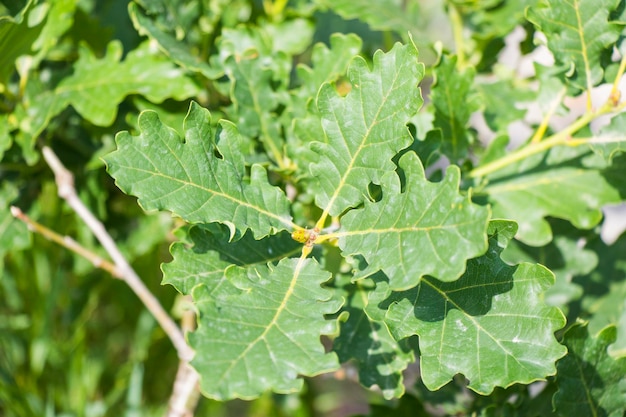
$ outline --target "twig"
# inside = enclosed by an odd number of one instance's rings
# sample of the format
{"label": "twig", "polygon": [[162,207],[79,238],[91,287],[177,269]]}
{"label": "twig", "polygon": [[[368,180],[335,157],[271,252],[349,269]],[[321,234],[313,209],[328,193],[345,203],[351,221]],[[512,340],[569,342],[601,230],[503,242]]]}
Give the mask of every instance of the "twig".
{"label": "twig", "polygon": [[155,318],[174,345],[181,360],[189,361],[193,356],[193,351],[186,342],[182,332],[141,280],[122,254],[115,243],[102,224],[81,201],[78,197],[74,185],[74,178],[72,174],[61,162],[51,148],[44,146],[43,151],[44,158],[54,173],[58,189],[58,193],[80,217],[91,230],[113,260],[121,275],[121,279],[127,283]]}
{"label": "twig", "polygon": [[[194,369],[190,367],[188,362],[184,361],[180,361],[169,402],[168,412],[166,417],[191,417],[199,399],[199,392],[198,387],[199,377],[197,373]],[[181,298],[183,304],[182,309],[181,327],[184,333],[194,330],[196,323],[196,315],[194,309],[190,307],[192,302],[191,296],[187,295]]]}
{"label": "twig", "polygon": [[97,266],[107,270],[114,276],[125,281],[155,318],[175,347],[180,361],[179,370],[169,402],[167,417],[191,417],[199,396],[198,388],[199,374],[188,364],[195,353],[186,342],[182,331],[162,307],[157,299],[148,289],[121,253],[113,240],[104,227],[78,197],[74,185],[74,178],[71,172],[66,169],[52,149],[44,146],[43,151],[44,158],[54,173],[58,189],[58,193],[80,217],[90,229],[114,261],[114,265],[98,257],[82,247],[71,238],[63,237],[28,218],[17,208],[12,208],[13,215],[25,222],[35,231],[90,260]]}
{"label": "twig", "polygon": [[177,373],[172,393],[169,402],[169,408],[166,417],[191,417],[199,398],[198,384],[199,380],[199,374],[191,367],[187,361],[181,361]]}
{"label": "twig", "polygon": [[57,233],[43,225],[35,221],[25,214],[17,207],[11,205],[10,210],[12,215],[26,224],[30,230],[41,235],[90,261],[95,267],[100,268],[108,272],[113,276],[122,280],[122,275],[119,269],[112,263],[102,258],[96,254],[86,249],[69,236],[63,236]]}

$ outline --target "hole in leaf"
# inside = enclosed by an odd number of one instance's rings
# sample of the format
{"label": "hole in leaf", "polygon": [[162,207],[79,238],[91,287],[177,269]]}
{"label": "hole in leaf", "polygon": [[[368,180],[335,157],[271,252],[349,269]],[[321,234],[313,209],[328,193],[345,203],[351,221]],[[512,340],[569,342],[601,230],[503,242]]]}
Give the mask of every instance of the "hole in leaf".
{"label": "hole in leaf", "polygon": [[371,182],[368,186],[368,193],[371,201],[376,202],[380,201],[382,197],[382,189],[380,185],[372,183]]}

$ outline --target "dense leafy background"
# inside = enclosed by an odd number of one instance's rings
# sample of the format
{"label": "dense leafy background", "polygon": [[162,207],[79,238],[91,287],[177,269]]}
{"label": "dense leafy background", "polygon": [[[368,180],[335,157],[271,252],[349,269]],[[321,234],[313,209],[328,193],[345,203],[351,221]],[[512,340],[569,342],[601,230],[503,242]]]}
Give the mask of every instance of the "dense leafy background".
{"label": "dense leafy background", "polygon": [[83,259],[31,232],[9,213],[9,204],[18,206],[36,220],[105,257],[84,223],[58,198],[53,176],[41,157],[42,146],[51,146],[75,175],[79,196],[105,225],[140,276],[176,319],[191,301],[199,326],[187,339],[197,353],[192,363],[202,376],[197,416],[516,415],[624,415],[626,411],[626,237],[617,230],[616,241],[601,238],[612,224],[603,215],[603,208],[626,201],[626,119],[617,89],[626,61],[622,59],[626,4],[621,0],[430,1],[360,0],[141,0],[129,1],[17,0],[0,3],[0,414],[8,416],[164,415],[178,361],[169,340],[127,287]]}

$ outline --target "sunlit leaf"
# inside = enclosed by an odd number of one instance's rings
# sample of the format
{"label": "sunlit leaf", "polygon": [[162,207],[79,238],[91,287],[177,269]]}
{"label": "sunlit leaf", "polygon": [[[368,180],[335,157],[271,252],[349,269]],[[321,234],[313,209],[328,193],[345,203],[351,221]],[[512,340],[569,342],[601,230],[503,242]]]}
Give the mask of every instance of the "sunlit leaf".
{"label": "sunlit leaf", "polygon": [[565,64],[572,67],[570,81],[580,89],[589,90],[602,81],[604,73],[603,68],[611,54],[612,47],[617,40],[622,29],[622,25],[611,22],[610,14],[618,8],[621,0],[573,0],[569,1],[551,0],[540,0],[537,5],[528,9],[527,18],[547,37],[547,45],[559,64]]}
{"label": "sunlit leaf", "polygon": [[115,178],[118,186],[128,193],[138,196],[140,204],[147,210],[158,209],[169,210],[189,222],[196,223],[220,222],[229,225],[232,233],[241,236],[246,229],[251,229],[257,239],[291,226],[288,202],[283,192],[269,184],[265,168],[253,164],[249,180],[247,179],[243,159],[230,158],[226,160],[217,156],[220,146],[219,141],[224,141],[227,150],[229,141],[237,141],[237,131],[234,125],[224,121],[219,124],[221,128],[217,145],[211,128],[209,112],[193,102],[184,123],[185,138],[180,138],[175,131],[162,124],[155,112],[147,111],[141,114],[139,120],[140,133],[137,137],[123,131],[116,138],[118,149],[104,158],[110,174]]}
{"label": "sunlit leaf", "polygon": [[486,250],[486,231],[489,214],[489,209],[471,203],[467,197],[459,194],[459,170],[451,167],[443,181],[439,183],[428,182],[418,158],[414,153],[409,152],[401,158],[399,165],[407,179],[403,190],[398,176],[394,171],[384,177],[381,184],[383,196],[379,202],[365,202],[365,208],[348,212],[342,219],[342,227],[338,233],[340,246],[346,255],[362,254],[372,271],[380,269],[389,277],[391,289],[408,289],[418,284],[424,275],[432,275],[443,281],[453,281],[463,273],[467,259],[480,255]]}
{"label": "sunlit leaf", "polygon": [[514,220],[519,223],[518,239],[529,245],[538,246],[547,244],[552,238],[551,229],[545,217],[550,216],[567,220],[579,228],[588,229],[598,224],[602,218],[601,206],[621,201],[625,180],[624,160],[617,161],[611,166],[595,161],[589,166],[576,162],[588,156],[588,149],[563,147],[552,148],[548,154],[527,158],[521,162],[512,164],[489,176],[490,181],[483,190],[491,204],[494,218],[506,218]]}
{"label": "sunlit leaf", "polygon": [[375,52],[373,68],[369,68],[361,57],[355,57],[347,73],[352,86],[350,92],[343,98],[331,84],[324,84],[318,94],[317,105],[322,118],[322,125],[327,137],[327,142],[315,142],[312,149],[320,154],[320,161],[311,165],[311,173],[315,179],[314,186],[317,205],[332,215],[338,215],[346,209],[357,205],[367,198],[367,187],[370,182],[379,183],[383,175],[395,167],[391,159],[398,151],[409,146],[412,140],[406,124],[422,103],[420,92],[417,86],[423,75],[423,66],[417,62],[417,51],[412,44],[402,46],[398,44],[388,53]]}
{"label": "sunlit leaf", "polygon": [[443,55],[439,64],[434,69],[435,84],[432,86],[431,97],[435,117],[433,122],[434,126],[442,130],[442,152],[454,161],[464,157],[467,153],[468,146],[473,142],[473,137],[471,132],[468,128],[469,119],[472,113],[478,109],[478,97],[471,91],[474,78],[474,71],[471,67],[464,70],[457,68],[457,58]]}
{"label": "sunlit leaf", "polygon": [[201,389],[204,394],[214,399],[253,398],[268,390],[283,393],[298,391],[303,385],[299,376],[311,376],[337,369],[339,365],[335,353],[325,353],[319,335],[337,333],[336,320],[326,320],[323,315],[335,313],[342,303],[333,298],[333,292],[319,286],[330,278],[330,274],[323,271],[314,259],[283,259],[277,266],[233,267],[226,270],[226,279],[239,290],[240,294],[233,294],[230,288],[226,291],[213,291],[202,285],[195,287],[193,297],[199,313],[198,329],[189,337],[191,345],[197,352],[192,364],[201,375]]}
{"label": "sunlit leaf", "polygon": [[139,8],[136,3],[131,2],[129,5],[129,13],[135,27],[140,34],[146,35],[156,40],[161,48],[173,61],[182,66],[187,70],[199,72],[209,79],[217,78],[223,73],[220,69],[212,67],[202,60],[198,54],[194,54],[190,49],[190,47],[173,36],[165,32],[155,24],[155,22],[145,15]]}

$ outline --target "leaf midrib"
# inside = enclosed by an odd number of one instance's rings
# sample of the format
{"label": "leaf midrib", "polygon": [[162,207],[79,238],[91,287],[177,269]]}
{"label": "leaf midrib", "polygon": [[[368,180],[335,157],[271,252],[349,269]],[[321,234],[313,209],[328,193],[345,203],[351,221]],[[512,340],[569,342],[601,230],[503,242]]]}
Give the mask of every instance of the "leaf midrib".
{"label": "leaf midrib", "polygon": [[[274,315],[267,325],[263,325],[264,331],[251,342],[248,345],[235,359],[230,362],[230,366],[223,372],[217,384],[219,387],[224,380],[238,363],[246,356],[249,351],[261,341],[266,341],[266,337],[270,330],[275,327],[278,327],[278,319],[285,308],[294,290],[301,272],[307,259],[305,255],[302,255],[299,259],[294,270],[293,275],[288,288],[283,298]],[[250,322],[245,324],[250,325]]]}
{"label": "leaf midrib", "polygon": [[234,197],[228,194],[207,188],[196,183],[179,179],[175,177],[169,176],[157,171],[153,171],[120,164],[118,166],[125,169],[142,173],[149,174],[154,177],[158,176],[170,181],[182,184],[181,188],[186,186],[193,187],[212,195],[232,201],[240,205],[254,210],[266,216],[279,221],[283,224],[290,227],[295,227],[295,225],[290,221],[269,211],[267,211],[246,201]]}
{"label": "leaf midrib", "polygon": [[[341,191],[346,184],[347,179],[352,171],[353,168],[359,155],[364,148],[366,143],[370,137],[373,127],[377,125],[380,121],[378,117],[385,105],[391,92],[397,88],[396,85],[400,77],[399,74],[400,71],[396,71],[394,77],[392,85],[385,93],[376,112],[375,116],[372,120],[371,124],[366,125],[366,131],[349,163],[334,192],[326,206],[321,217],[318,221],[318,227],[323,226],[323,223],[334,205],[336,200],[339,196]],[[343,142],[345,143],[348,150],[350,149],[348,141],[344,135],[342,135]],[[363,91],[360,87],[358,89],[361,96],[361,104],[363,103],[363,99],[362,95]],[[357,86],[361,86],[361,74],[359,74]],[[332,115],[335,116],[335,123],[340,126],[336,118],[336,112],[334,110]]]}

